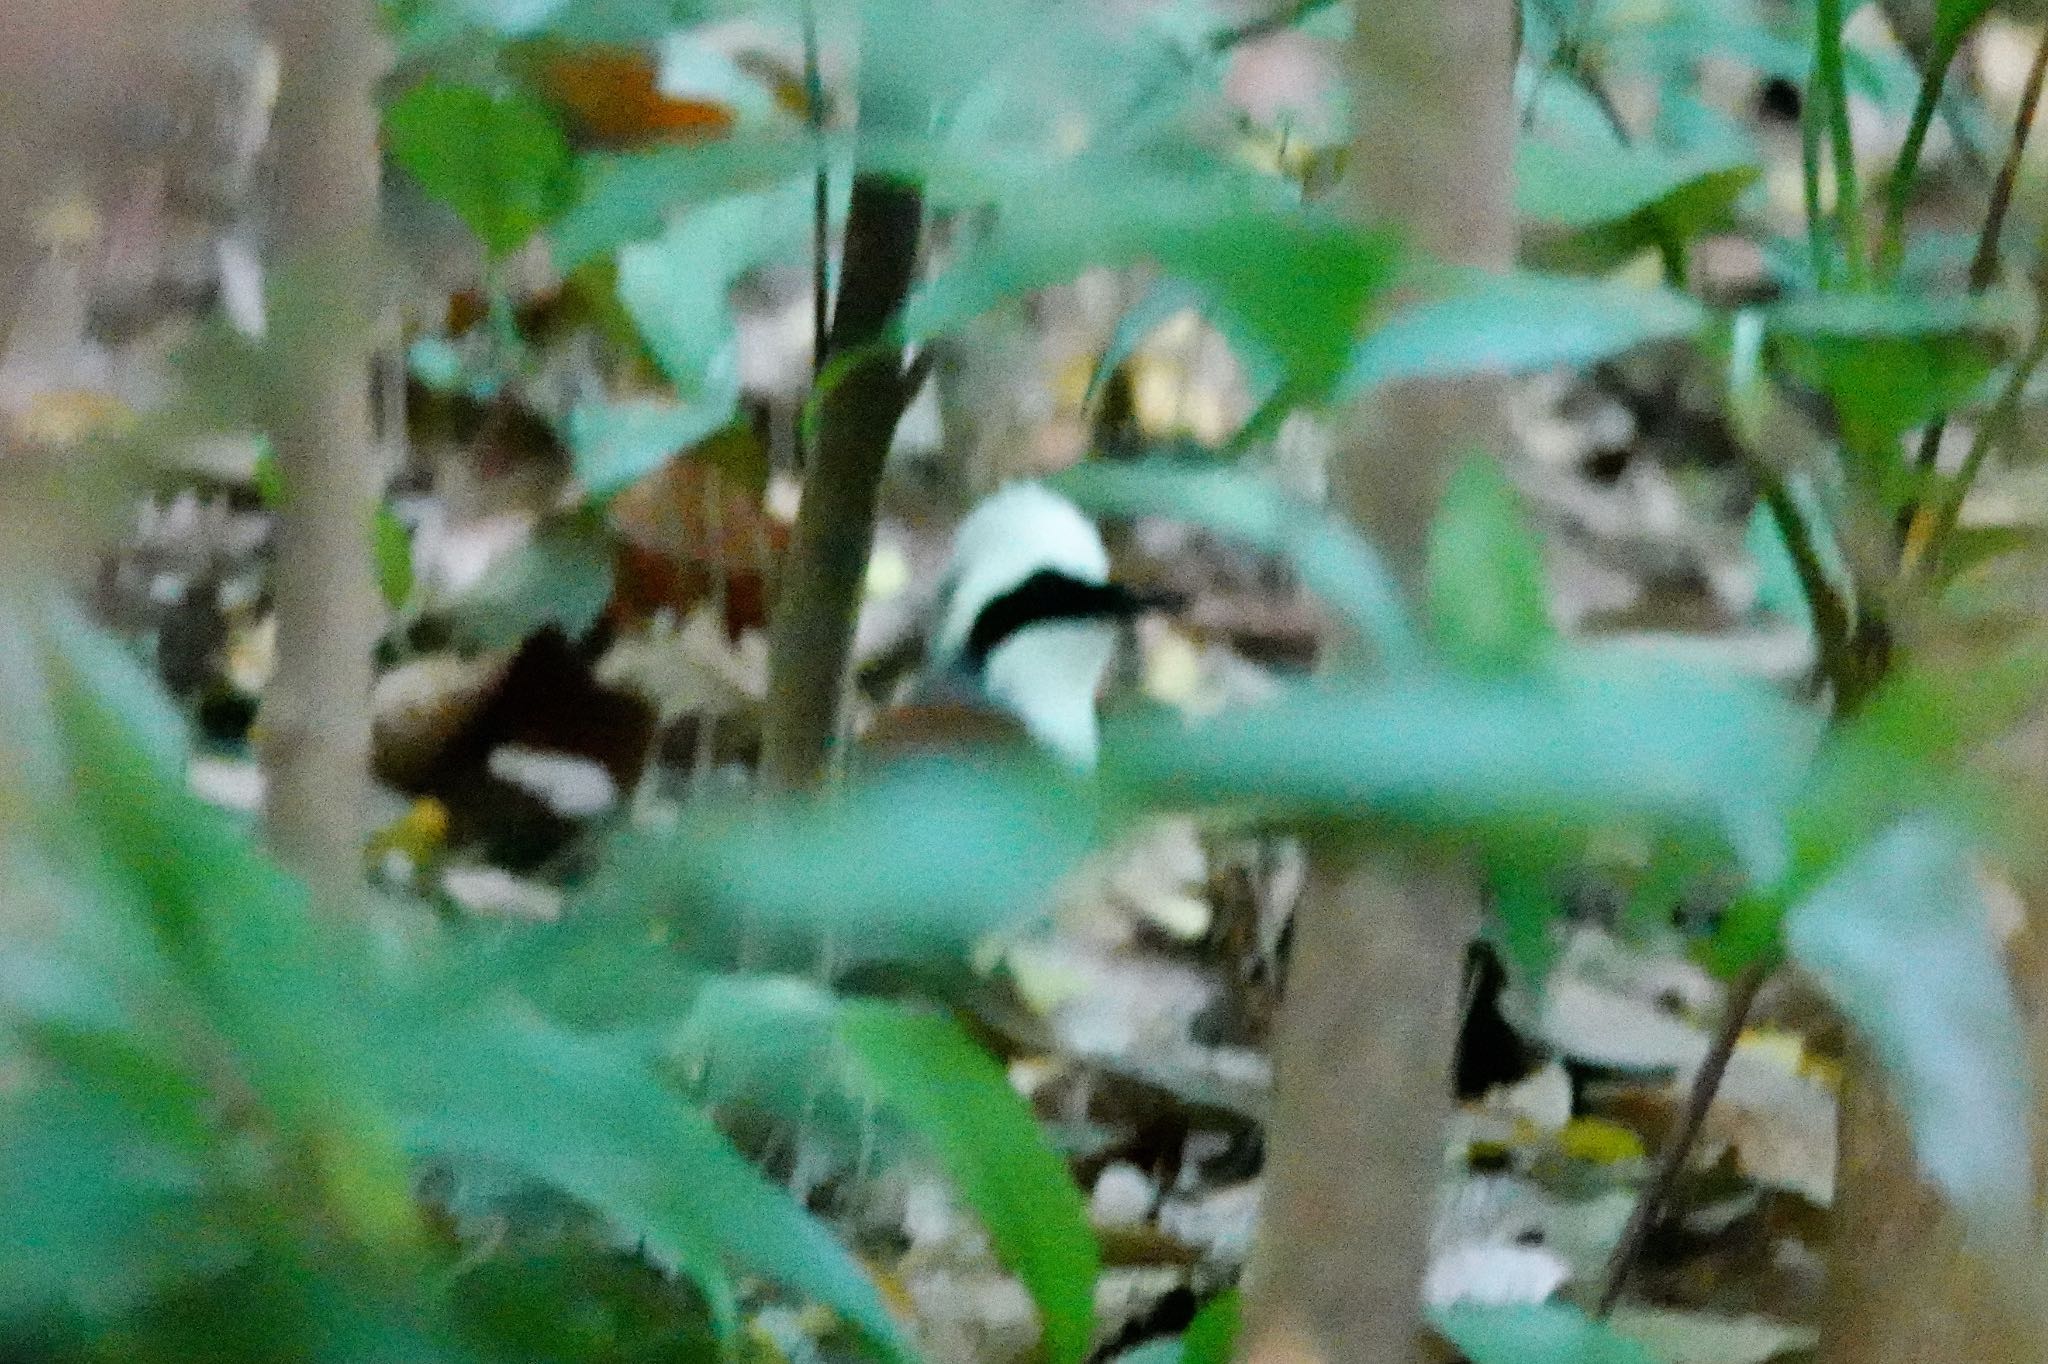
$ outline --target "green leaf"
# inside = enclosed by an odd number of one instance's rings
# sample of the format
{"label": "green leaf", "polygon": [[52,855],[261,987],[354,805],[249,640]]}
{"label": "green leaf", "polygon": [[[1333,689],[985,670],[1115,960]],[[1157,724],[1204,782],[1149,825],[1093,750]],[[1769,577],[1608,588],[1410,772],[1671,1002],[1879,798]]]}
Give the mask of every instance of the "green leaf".
{"label": "green leaf", "polygon": [[1001,1067],[947,1019],[879,1003],[850,1003],[843,1008],[837,1031],[857,1090],[899,1115],[926,1144],[987,1231],[1000,1261],[1023,1282],[1039,1308],[1050,1364],[1076,1364],[1088,1354],[1094,1323],[1094,1286],[1100,1263],[1084,1202],[1062,1159],[1049,1147],[1028,1104],[1018,1096]]}
{"label": "green leaf", "polygon": [[1947,830],[1920,818],[1895,825],[1847,861],[1831,879],[1791,908],[1783,926],[1788,950],[1870,1043],[1889,1076],[1891,1093],[1908,1119],[1923,1169],[1954,1203],[1974,1232],[1995,1244],[2023,1244],[2031,1226],[2031,1098],[2025,1033],[1982,894],[1965,850]]}
{"label": "green leaf", "polygon": [[1816,740],[1817,722],[1758,684],[1634,661],[1593,662],[1565,654],[1544,675],[1494,679],[1414,673],[1370,683],[1300,685],[1257,707],[1231,710],[1195,725],[1136,717],[1106,725],[1102,772],[1155,800],[1182,806],[1222,804],[1283,818],[1346,819],[1393,816],[1436,828],[1487,820],[1521,821],[1543,828],[1639,817],[1716,831],[1736,850],[1755,882],[1774,884],[1790,866],[1784,826]]}
{"label": "green leaf", "polygon": [[304,887],[260,854],[226,819],[187,790],[182,734],[165,698],[116,643],[65,610],[51,609],[40,629],[41,660],[67,766],[71,817],[95,836],[109,870],[126,886],[176,977],[221,1039],[242,1082],[282,1129],[304,1142],[333,1209],[351,1229],[374,1239],[405,1234],[412,1218],[407,1177],[373,1093],[367,1022],[346,986],[365,965],[364,943],[333,916],[315,916]]}
{"label": "green leaf", "polygon": [[1198,1311],[1183,1335],[1182,1364],[1230,1364],[1241,1329],[1241,1299],[1237,1289],[1229,1289],[1215,1296]]}
{"label": "green leaf", "polygon": [[738,407],[740,389],[737,325],[729,305],[728,293],[742,275],[797,244],[809,187],[793,181],[770,192],[727,196],[686,214],[657,240],[624,247],[619,253],[618,290],[624,306],[675,389],[680,406],[637,401],[581,406],[572,414],[569,434],[579,480],[600,498],[629,486],[676,453],[730,423]]}
{"label": "green leaf", "polygon": [[1453,475],[1431,531],[1427,589],[1437,641],[1452,659],[1481,671],[1508,670],[1531,663],[1556,636],[1550,617],[1541,543],[1523,513],[1520,496],[1492,457],[1479,453],[1468,458]]}
{"label": "green leaf", "polygon": [[1708,314],[1698,303],[1672,290],[1523,272],[1502,276],[1481,272],[1454,273],[1450,291],[1402,309],[1358,342],[1338,390],[1350,396],[1390,381],[1501,372],[1512,373],[1602,361],[1644,343],[1693,335],[1704,329]]}
{"label": "green leaf", "polygon": [[1968,332],[2009,333],[2024,321],[2023,303],[2015,295],[1995,292],[1979,296],[1947,294],[1862,291],[1804,295],[1768,306],[1762,310],[1771,335],[1813,338],[1918,338]]}
{"label": "green leaf", "polygon": [[567,204],[573,168],[567,139],[543,104],[520,94],[496,94],[468,85],[427,81],[402,95],[385,113],[385,134],[392,156],[428,193],[454,210],[494,255],[505,255],[521,246]]}
{"label": "green leaf", "polygon": [[484,651],[515,644],[546,628],[555,626],[572,639],[585,635],[605,608],[613,587],[613,546],[601,513],[587,509],[543,524],[529,542],[511,553],[509,562],[487,574],[481,583],[448,604],[450,638],[460,647]]}
{"label": "green leaf", "polygon": [[381,592],[387,604],[395,608],[403,605],[410,595],[414,579],[411,543],[406,528],[387,504],[380,504],[374,517],[372,529],[372,553],[375,572]]}
{"label": "green leaf", "polygon": [[736,383],[731,399],[685,404],[650,398],[581,403],[568,415],[567,436],[578,481],[593,499],[603,500],[624,490],[714,433],[729,421],[737,398]]}
{"label": "green leaf", "polygon": [[764,194],[813,169],[837,144],[828,145],[823,154],[816,140],[792,133],[733,136],[707,145],[670,146],[645,151],[587,156],[580,164],[578,199],[549,230],[556,265],[565,272],[661,232],[674,207],[708,203],[730,195]]}
{"label": "green leaf", "polygon": [[1257,475],[1212,464],[1161,460],[1138,463],[1084,462],[1050,481],[1092,514],[1121,518],[1155,515],[1187,521],[1284,559],[1307,588],[1356,630],[1389,666],[1407,667],[1418,663],[1425,655],[1424,645],[1409,619],[1390,574],[1371,545],[1333,515],[1290,497]]}
{"label": "green leaf", "polygon": [[648,1065],[617,1044],[578,1038],[535,1020],[508,1012],[446,1021],[410,1029],[384,1069],[408,1144],[420,1152],[481,1158],[511,1165],[580,1199],[689,1275],[705,1292],[723,1332],[730,1335],[738,1322],[732,1288],[723,1263],[728,1258],[831,1307],[896,1359],[912,1354],[874,1285],[825,1228],[745,1160],[705,1118],[667,1092]]}
{"label": "green leaf", "polygon": [[1730,225],[1735,204],[1758,178],[1759,170],[1746,156],[1680,156],[1646,146],[1623,148],[1589,140],[1570,144],[1526,138],[1518,151],[1516,206],[1533,223],[1571,234],[1562,241],[1538,245],[1537,258],[1550,251],[1561,265],[1600,270],[1649,247],[1675,249],[1701,233]]}
{"label": "green leaf", "polygon": [[1934,25],[1934,42],[1937,50],[1953,50],[1969,32],[1993,7],[1993,0],[1938,0]]}
{"label": "green leaf", "polygon": [[703,958],[734,960],[742,950],[758,969],[810,969],[825,951],[843,967],[867,962],[961,958],[990,932],[1045,912],[1055,883],[1093,849],[1102,831],[1090,794],[1034,763],[986,759],[909,761],[877,773],[831,799],[796,798],[722,806],[703,801],[671,828],[625,835],[575,913],[663,915],[674,925],[676,948]]}
{"label": "green leaf", "polygon": [[131,1309],[144,1297],[220,1271],[237,1261],[248,1249],[224,1216],[206,1200],[210,1152],[166,1140],[165,1125],[153,1111],[119,1099],[106,1085],[45,1078],[12,1095],[0,1108],[0,1183],[9,1190],[8,1216],[0,1227],[0,1313],[13,1317],[57,1307],[97,1314]]}
{"label": "green leaf", "polygon": [[1088,266],[1116,267],[1148,262],[1205,297],[1217,325],[1249,351],[1254,364],[1271,364],[1286,377],[1289,398],[1306,401],[1326,393],[1341,373],[1367,306],[1388,284],[1397,252],[1391,236],[1360,232],[1326,216],[1278,202],[1261,189],[1231,177],[1167,176],[1144,166],[1097,161],[1082,170],[1037,178],[997,207],[995,228],[911,296],[901,322],[907,340],[924,343],[1008,301],[1073,278]]}
{"label": "green leaf", "polygon": [[1586,1315],[1582,1310],[1561,1302],[1510,1306],[1458,1305],[1430,1310],[1430,1324],[1474,1364],[1656,1364],[1647,1350]]}
{"label": "green leaf", "polygon": [[1779,361],[1795,377],[1829,395],[1842,422],[1844,439],[1854,452],[1884,461],[1875,472],[1881,481],[1897,461],[1893,445],[1898,436],[1976,397],[2003,353],[2016,318],[2014,297],[1996,294],[1979,297],[1863,292],[1810,296],[1771,306],[1764,311],[1770,344]]}

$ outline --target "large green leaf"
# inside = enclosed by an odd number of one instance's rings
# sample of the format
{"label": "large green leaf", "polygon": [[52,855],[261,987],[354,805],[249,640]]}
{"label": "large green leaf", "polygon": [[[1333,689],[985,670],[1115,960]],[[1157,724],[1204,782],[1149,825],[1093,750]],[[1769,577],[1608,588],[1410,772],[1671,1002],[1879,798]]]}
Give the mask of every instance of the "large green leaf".
{"label": "large green leaf", "polygon": [[621,1043],[580,1038],[510,1009],[414,1026],[393,1042],[385,1077],[408,1144],[422,1153],[476,1157],[509,1165],[580,1199],[689,1275],[705,1292],[722,1327],[729,1333],[737,1322],[732,1286],[724,1265],[730,1259],[831,1307],[893,1357],[911,1353],[875,1286],[825,1228],[745,1160],[704,1117],[669,1093],[647,1064]]}
{"label": "large green leaf", "polygon": [[1934,40],[1938,49],[1953,49],[1993,7],[1993,0],[1939,0],[1936,9],[1934,29]]}
{"label": "large green leaf", "polygon": [[1546,675],[1496,679],[1411,674],[1376,682],[1300,686],[1265,704],[1230,711],[1195,725],[1138,716],[1105,726],[1103,773],[1160,801],[1188,806],[1222,804],[1283,817],[1356,819],[1390,815],[1435,826],[1493,819],[1528,821],[1542,827],[1637,817],[1714,830],[1740,854],[1753,881],[1772,885],[1790,868],[1784,825],[1816,739],[1816,722],[1760,685],[1640,662],[1589,663],[1566,656]]}
{"label": "large green leaf", "polygon": [[1614,281],[1595,281],[1522,272],[1501,276],[1478,271],[1449,275],[1450,288],[1394,313],[1358,342],[1340,385],[1339,394],[1356,394],[1386,382],[1497,372],[1514,373],[1604,360],[1641,344],[1693,335],[1703,330],[1709,315],[1698,303],[1675,291]]}
{"label": "large green leaf", "polygon": [[1291,497],[1255,474],[1214,464],[1157,460],[1137,465],[1099,461],[1081,464],[1052,480],[1059,489],[1093,514],[1121,518],[1155,515],[1184,520],[1284,559],[1306,586],[1336,612],[1389,664],[1406,667],[1420,662],[1425,651],[1390,574],[1372,546],[1330,513]]}
{"label": "large green leaf", "polygon": [[911,341],[928,341],[1013,298],[1072,279],[1088,266],[1125,266],[1148,262],[1203,295],[1218,326],[1286,376],[1289,397],[1305,399],[1323,395],[1338,378],[1368,305],[1390,279],[1396,252],[1392,238],[1360,231],[1316,212],[1287,205],[1253,183],[1224,175],[1168,174],[1150,165],[1103,161],[1032,181],[996,207],[996,226],[914,294],[904,310],[903,331]]}
{"label": "large green leaf", "polygon": [[495,94],[473,86],[430,81],[411,89],[385,112],[385,133],[392,157],[432,195],[455,211],[493,254],[502,255],[520,247],[568,202],[573,167],[566,137],[543,105],[518,94]]}
{"label": "large green leaf", "polygon": [[1982,893],[1964,848],[1950,832],[1926,820],[1908,819],[1892,827],[1847,861],[1832,878],[1792,907],[1783,927],[1789,953],[1829,995],[1876,1051],[1914,1135],[1922,1166],[1978,1233],[1995,1244],[2022,1244],[2031,1224],[2031,1098],[2025,1033]]}
{"label": "large green leaf", "polygon": [[107,867],[142,911],[160,950],[205,1020],[224,1041],[243,1082],[285,1131],[304,1144],[334,1209],[358,1231],[372,1237],[402,1234],[412,1218],[406,1176],[373,1089],[367,1021],[348,990],[366,967],[366,944],[335,915],[315,916],[305,888],[252,847],[226,818],[187,790],[180,728],[154,685],[112,640],[60,607],[47,613],[40,640],[50,705],[61,739],[72,817],[95,835]]}
{"label": "large green leaf", "polygon": [[627,311],[676,391],[677,406],[639,402],[580,407],[571,417],[569,434],[579,481],[599,497],[627,487],[678,452],[731,422],[740,398],[738,333],[727,295],[742,275],[796,245],[804,225],[808,186],[793,181],[768,192],[727,195],[679,217],[660,238],[623,247],[618,258],[618,290]]}
{"label": "large green leaf", "polygon": [[759,969],[809,969],[827,958],[845,967],[876,961],[959,959],[990,932],[1044,912],[1053,886],[1097,843],[1100,817],[1089,793],[1034,762],[915,760],[876,774],[839,796],[698,807],[671,828],[638,832],[624,837],[575,912],[665,917],[680,950],[710,960],[745,960]]}
{"label": "large green leaf", "polygon": [[1656,1364],[1653,1356],[1643,1347],[1589,1317],[1580,1309],[1561,1302],[1507,1306],[1457,1305],[1430,1311],[1430,1323],[1473,1364]]}
{"label": "large green leaf", "polygon": [[1824,392],[1833,402],[1851,450],[1891,458],[1896,437],[1977,396],[2005,350],[2016,318],[2014,297],[1995,294],[1980,298],[1864,292],[1833,294],[1791,300],[1764,310],[1772,351],[1796,378]]}
{"label": "large green leaf", "polygon": [[1043,1324],[1046,1358],[1053,1364],[1076,1364],[1088,1354],[1094,1323],[1094,1287],[1100,1261],[1082,1197],[1062,1160],[1048,1145],[1029,1106],[1015,1093],[1001,1067],[947,1019],[879,1003],[851,1003],[841,1011],[837,1032],[855,1090],[898,1115],[923,1140],[987,1231],[1000,1261],[1024,1283],[1038,1306]]}
{"label": "large green leaf", "polygon": [[1729,225],[1736,202],[1758,178],[1758,168],[1743,156],[1678,156],[1647,146],[1623,148],[1592,140],[1570,143],[1525,138],[1517,157],[1517,208],[1535,224],[1571,234],[1564,241],[1538,244],[1538,254],[1556,254],[1559,264],[1603,268],[1646,248],[1674,249],[1702,233]]}
{"label": "large green leaf", "polygon": [[549,231],[556,263],[563,270],[573,269],[625,246],[660,234],[672,209],[710,203],[729,195],[763,195],[815,166],[822,152],[817,141],[786,132],[737,136],[706,145],[682,145],[586,157],[580,167],[578,199]]}
{"label": "large green leaf", "polygon": [[248,1249],[208,1190],[212,1152],[169,1137],[164,1101],[141,1105],[104,1083],[45,1078],[22,1087],[0,1106],[0,1184],[9,1190],[8,1216],[0,1226],[0,1315],[13,1316],[54,1307],[101,1313],[130,1309],[146,1295],[217,1272],[239,1258]]}
{"label": "large green leaf", "polygon": [[1428,577],[1429,602],[1438,642],[1452,659],[1481,670],[1503,671],[1529,664],[1556,635],[1550,619],[1542,546],[1523,512],[1519,495],[1491,456],[1479,454],[1468,457],[1452,477],[1431,532]]}

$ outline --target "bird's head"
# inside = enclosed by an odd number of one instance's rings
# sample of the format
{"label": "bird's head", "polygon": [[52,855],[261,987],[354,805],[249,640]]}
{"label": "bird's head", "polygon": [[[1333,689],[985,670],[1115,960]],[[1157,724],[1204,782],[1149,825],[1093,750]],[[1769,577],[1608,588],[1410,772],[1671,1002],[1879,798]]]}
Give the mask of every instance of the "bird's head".
{"label": "bird's head", "polygon": [[1109,580],[1109,557],[1098,528],[1070,501],[1038,483],[1012,483],[981,502],[958,527],[942,589],[930,655],[938,683],[950,690],[968,690],[1021,724],[1030,737],[1075,767],[1092,767],[1097,751],[1096,700],[1117,648],[1121,622],[1141,608],[1137,598]]}

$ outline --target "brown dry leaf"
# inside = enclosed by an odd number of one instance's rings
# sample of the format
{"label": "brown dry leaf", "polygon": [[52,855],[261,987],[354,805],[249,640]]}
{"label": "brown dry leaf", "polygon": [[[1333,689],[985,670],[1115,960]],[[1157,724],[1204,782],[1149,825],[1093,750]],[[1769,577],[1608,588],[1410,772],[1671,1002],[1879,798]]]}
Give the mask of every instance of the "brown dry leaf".
{"label": "brown dry leaf", "polygon": [[657,61],[652,54],[635,49],[590,47],[556,52],[542,59],[536,74],[541,90],[571,116],[572,131],[583,140],[612,148],[653,140],[708,140],[725,135],[735,123],[732,113],[719,104],[671,96],[659,90]]}

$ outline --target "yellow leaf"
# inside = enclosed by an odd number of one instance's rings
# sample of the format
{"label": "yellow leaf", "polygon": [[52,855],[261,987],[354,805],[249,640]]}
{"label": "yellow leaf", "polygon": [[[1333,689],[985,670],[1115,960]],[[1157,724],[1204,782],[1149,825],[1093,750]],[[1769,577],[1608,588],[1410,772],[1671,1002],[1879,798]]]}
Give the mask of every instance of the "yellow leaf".
{"label": "yellow leaf", "polygon": [[1557,1140],[1560,1151],[1568,1157],[1597,1164],[1615,1164],[1644,1158],[1647,1152],[1640,1138],[1631,1130],[1617,1123],[1599,1118],[1581,1117],[1574,1119],[1559,1132]]}

